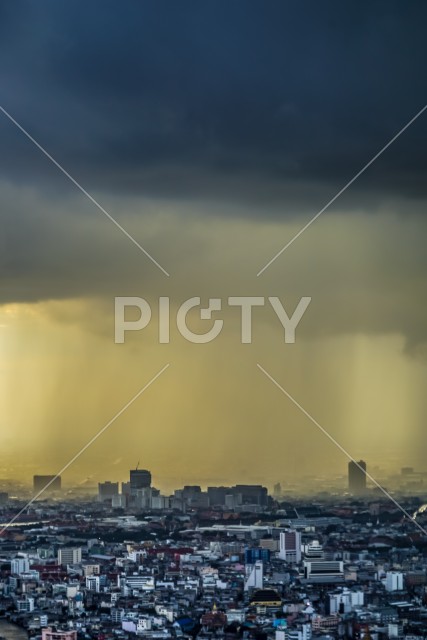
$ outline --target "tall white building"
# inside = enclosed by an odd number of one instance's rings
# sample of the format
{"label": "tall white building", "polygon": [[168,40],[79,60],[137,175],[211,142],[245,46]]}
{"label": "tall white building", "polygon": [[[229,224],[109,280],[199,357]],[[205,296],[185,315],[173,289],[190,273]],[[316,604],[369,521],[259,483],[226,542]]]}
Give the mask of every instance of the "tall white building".
{"label": "tall white building", "polygon": [[153,491],[151,487],[144,487],[136,489],[136,493],[135,502],[136,506],[142,510],[151,508],[151,503],[153,495]]}
{"label": "tall white building", "polygon": [[127,495],[123,494],[112,495],[112,507],[115,508],[125,508],[126,506],[126,496]]}
{"label": "tall white building", "polygon": [[99,575],[88,575],[90,576],[86,576],[86,588],[90,591],[94,591],[98,593],[100,592],[100,583],[101,579]]}
{"label": "tall white building", "polygon": [[350,612],[355,608],[362,607],[364,603],[364,593],[360,590],[350,590],[345,588],[341,591],[329,594],[329,612],[331,615]]}
{"label": "tall white building", "polygon": [[18,557],[11,560],[11,573],[14,574],[21,574],[29,571],[30,566],[29,564],[29,560],[26,558]]}
{"label": "tall white building", "polygon": [[166,496],[159,495],[157,496],[153,496],[151,499],[151,508],[154,510],[160,509],[161,510],[170,508],[170,498]]}
{"label": "tall white building", "polygon": [[279,558],[289,563],[299,563],[301,559],[301,533],[295,530],[288,530],[280,532]]}
{"label": "tall white building", "polygon": [[399,591],[403,591],[403,573],[394,571],[388,571],[386,575],[385,587],[388,592]]}
{"label": "tall white building", "polygon": [[263,562],[259,560],[252,564],[246,566],[246,578],[244,587],[246,591],[252,588],[257,589],[263,589]]}

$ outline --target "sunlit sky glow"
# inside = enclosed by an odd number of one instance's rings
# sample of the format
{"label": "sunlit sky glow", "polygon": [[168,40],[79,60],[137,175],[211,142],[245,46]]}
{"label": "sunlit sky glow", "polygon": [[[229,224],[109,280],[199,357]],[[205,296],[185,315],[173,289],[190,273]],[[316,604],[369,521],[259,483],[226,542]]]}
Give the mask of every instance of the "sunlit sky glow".
{"label": "sunlit sky glow", "polygon": [[[391,2],[370,4],[241,2],[230,3],[158,2],[92,5],[18,1],[0,6],[1,104],[170,272],[168,279],[4,117],[0,113],[0,195],[1,235],[0,364],[0,477],[30,481],[32,473],[55,473],[168,361],[172,366],[68,471],[64,482],[122,480],[137,462],[152,471],[155,485],[168,489],[185,483],[273,482],[311,474],[344,473],[348,461],[255,367],[258,361],[353,455],[392,473],[407,465],[424,468],[427,368],[425,139],[427,116],[423,116],[258,279],[257,272],[423,105],[426,97],[421,67],[425,57],[424,6]],[[313,299],[298,329],[296,345],[285,345],[281,326],[269,307],[254,310],[252,345],[241,345],[238,311],[224,308],[224,330],[215,342],[200,346],[186,342],[172,324],[170,345],[158,345],[155,306],[159,296],[170,296],[172,313],[189,296],[225,298],[229,296],[279,296],[291,312],[302,295]],[[153,303],[153,323],[121,345],[114,345],[114,296],[139,295]]]}

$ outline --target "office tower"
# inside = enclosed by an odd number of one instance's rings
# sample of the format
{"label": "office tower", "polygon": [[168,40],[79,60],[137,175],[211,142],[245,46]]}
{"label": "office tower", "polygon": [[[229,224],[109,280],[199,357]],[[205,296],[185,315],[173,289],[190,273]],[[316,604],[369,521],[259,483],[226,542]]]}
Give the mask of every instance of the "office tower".
{"label": "office tower", "polygon": [[11,573],[14,574],[18,574],[18,575],[29,571],[30,567],[29,561],[28,558],[20,557],[18,557],[11,560]]}
{"label": "office tower", "polygon": [[143,489],[151,487],[151,475],[150,471],[142,469],[136,469],[134,470],[130,470],[130,493],[132,496],[136,496],[139,489]]}
{"label": "office tower", "polygon": [[56,477],[55,475],[34,475],[33,478],[33,485],[34,493],[38,493],[41,491],[45,490],[46,492],[59,491],[61,490],[61,476]]}
{"label": "office tower", "polygon": [[403,573],[395,571],[387,571],[386,574],[386,578],[385,585],[386,591],[390,592],[395,591],[401,591],[404,589],[403,582]]}
{"label": "office tower", "polygon": [[260,485],[237,485],[232,488],[232,493],[236,494],[241,496],[241,500],[242,504],[256,504],[262,506],[266,506],[268,502],[268,489]]}
{"label": "office tower", "polygon": [[253,564],[246,565],[246,578],[244,586],[244,590],[246,591],[253,588],[256,589],[263,589],[263,563],[260,559]]}
{"label": "office tower", "polygon": [[133,495],[133,505],[142,510],[151,508],[151,503],[153,495],[153,489],[150,487],[145,487],[147,488],[137,489],[135,495]]}
{"label": "office tower", "polygon": [[159,495],[157,496],[153,496],[151,499],[151,508],[154,510],[158,509],[162,510],[169,509],[172,501],[170,497],[166,496]]}
{"label": "office tower", "polygon": [[241,503],[241,496],[238,496],[231,493],[225,495],[225,507],[228,509],[232,510],[239,506]]}
{"label": "office tower", "polygon": [[82,551],[81,547],[64,547],[58,549],[58,564],[65,566],[69,564],[79,564],[82,559]]}
{"label": "office tower", "polygon": [[355,494],[360,494],[365,492],[366,488],[366,464],[362,459],[357,463],[351,460],[348,465],[348,484],[350,493]]}
{"label": "office tower", "polygon": [[253,565],[259,560],[265,562],[270,562],[270,553],[269,549],[266,549],[258,547],[249,548],[245,549],[245,564],[249,565]]}
{"label": "office tower", "polygon": [[122,482],[121,485],[121,491],[122,495],[126,496],[130,496],[130,482]]}
{"label": "office tower", "polygon": [[204,508],[209,506],[209,496],[207,492],[202,492],[200,485],[186,485],[180,492],[180,496],[186,505],[192,507],[200,508]]}
{"label": "office tower", "polygon": [[112,507],[115,508],[126,508],[127,504],[127,496],[124,494],[117,494],[112,496]]}
{"label": "office tower", "polygon": [[101,580],[101,576],[97,575],[89,575],[91,576],[86,576],[86,588],[90,591],[94,591],[98,593],[100,592]]}
{"label": "office tower", "polygon": [[209,506],[215,506],[219,505],[224,506],[225,504],[225,497],[230,491],[229,487],[219,487],[208,487],[207,492],[209,500]]}
{"label": "office tower", "polygon": [[98,500],[101,502],[105,500],[111,500],[113,496],[118,495],[119,491],[119,487],[118,482],[115,483],[107,481],[108,482],[98,483]]}
{"label": "office tower", "polygon": [[298,563],[301,559],[301,533],[295,530],[288,530],[280,532],[279,558],[289,563]]}
{"label": "office tower", "polygon": [[336,583],[344,581],[344,563],[341,561],[332,561],[321,560],[317,561],[304,561],[304,577],[308,582],[331,583]]}
{"label": "office tower", "polygon": [[191,503],[197,500],[201,493],[202,493],[201,488],[199,485],[185,485],[182,490],[182,497],[187,503]]}
{"label": "office tower", "polygon": [[351,590],[347,588],[343,588],[338,591],[329,594],[329,615],[337,615],[348,614],[356,607],[364,607],[364,592],[361,590]]}

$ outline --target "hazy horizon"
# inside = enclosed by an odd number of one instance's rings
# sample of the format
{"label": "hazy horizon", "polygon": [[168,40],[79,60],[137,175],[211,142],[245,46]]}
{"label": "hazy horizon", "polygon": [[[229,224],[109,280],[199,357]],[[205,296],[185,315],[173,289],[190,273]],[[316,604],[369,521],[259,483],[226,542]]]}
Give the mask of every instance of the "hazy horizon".
{"label": "hazy horizon", "polygon": [[[0,293],[0,418],[1,478],[57,472],[169,362],[170,366],[63,475],[64,483],[86,478],[115,480],[139,460],[158,479],[189,484],[216,477],[215,483],[255,482],[270,485],[284,477],[346,473],[348,458],[257,367],[258,362],[351,456],[387,470],[410,466],[421,469],[425,458],[427,401],[426,209],[425,154],[426,113],[421,114],[383,154],[258,278],[257,272],[422,109],[426,98],[422,69],[426,45],[423,29],[424,6],[375,3],[368,7],[335,3],[301,5],[237,1],[231,5],[155,3],[128,4],[124,12],[107,0],[101,14],[95,5],[23,2],[0,7],[2,107],[171,274],[167,277],[0,111],[0,187],[2,278]],[[209,344],[191,344],[178,333],[174,318],[180,303],[192,296],[225,300],[230,296],[278,296],[290,315],[303,295],[312,299],[297,329],[295,344],[285,344],[282,326],[269,305],[253,308],[253,344],[240,344],[240,310],[225,306],[212,317],[225,320],[221,335]],[[138,296],[148,300],[154,312],[149,327],[127,336],[125,345],[114,344],[114,297]],[[156,306],[160,295],[171,299],[171,344],[159,344]],[[188,322],[196,333],[205,326],[193,313]]]}

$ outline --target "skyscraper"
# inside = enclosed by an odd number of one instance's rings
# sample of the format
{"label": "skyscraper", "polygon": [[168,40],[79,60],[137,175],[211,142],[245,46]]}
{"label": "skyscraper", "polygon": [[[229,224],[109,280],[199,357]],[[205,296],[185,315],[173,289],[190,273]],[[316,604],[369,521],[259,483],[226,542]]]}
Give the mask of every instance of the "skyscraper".
{"label": "skyscraper", "polygon": [[301,533],[295,530],[288,529],[290,530],[280,532],[280,537],[279,558],[289,563],[298,563],[301,559]]}
{"label": "skyscraper", "polygon": [[134,470],[130,470],[130,492],[132,496],[136,496],[139,489],[143,489],[151,487],[151,475],[150,471],[143,469],[136,469]]}
{"label": "skyscraper", "polygon": [[111,500],[113,496],[118,495],[119,489],[118,482],[114,482],[106,481],[108,482],[98,483],[98,500],[101,501],[107,500]]}
{"label": "skyscraper", "polygon": [[350,461],[348,465],[348,484],[350,493],[355,494],[360,494],[366,491],[366,464],[362,459],[357,463],[354,461]]}

